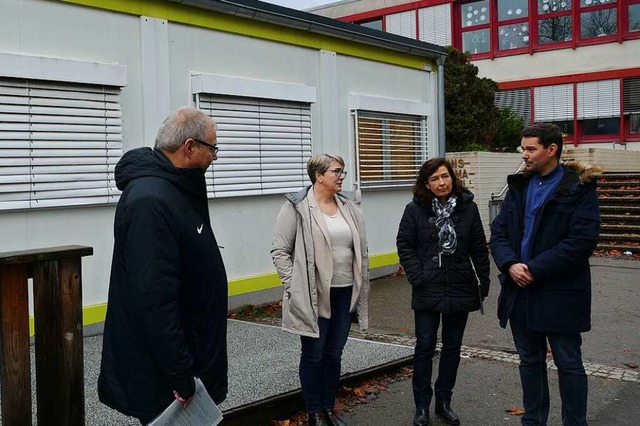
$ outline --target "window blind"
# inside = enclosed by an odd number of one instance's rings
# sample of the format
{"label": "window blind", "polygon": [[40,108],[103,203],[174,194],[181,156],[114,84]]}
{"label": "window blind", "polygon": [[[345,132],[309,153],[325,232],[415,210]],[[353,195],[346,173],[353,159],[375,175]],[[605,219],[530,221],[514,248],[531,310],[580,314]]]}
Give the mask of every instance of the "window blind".
{"label": "window blind", "polygon": [[524,125],[531,125],[531,94],[530,89],[526,88],[524,89],[502,90],[496,92],[495,99],[495,103],[498,108],[503,109],[509,107],[517,115],[524,119]]}
{"label": "window blind", "polygon": [[358,162],[358,179],[362,188],[410,185],[414,183],[418,171],[422,163],[427,157],[427,147],[426,140],[427,136],[426,117],[396,115],[356,110],[354,114],[355,121]]}
{"label": "window blind", "polygon": [[564,84],[560,85],[534,87],[534,118],[536,122],[555,121],[565,121],[574,119],[573,84]]}
{"label": "window blind", "polygon": [[306,162],[311,155],[311,115],[309,103],[304,103],[253,98],[197,94],[198,106],[218,123],[219,158],[208,171],[208,190],[210,197],[222,197],[273,194],[299,190],[310,183],[306,170]]}
{"label": "window blind", "polygon": [[0,210],[109,203],[117,201],[120,192],[116,189],[113,175],[115,166],[122,154],[122,122],[120,102],[120,88],[106,86],[48,82],[32,80],[0,78]]}
{"label": "window blind", "polygon": [[410,38],[416,39],[417,35],[416,30],[416,16],[415,11],[408,11],[387,15],[385,18],[385,27],[387,32]]}
{"label": "window blind", "polygon": [[606,80],[587,82],[577,84],[577,119],[583,119],[605,118],[618,117],[620,114],[620,82],[617,78],[610,80]]}
{"label": "window blind", "polygon": [[418,9],[419,37],[420,40],[442,46],[451,46],[451,4],[442,4],[440,5]]}
{"label": "window blind", "polygon": [[623,81],[623,109],[625,114],[640,113],[640,77],[634,77],[632,78],[625,78]]}

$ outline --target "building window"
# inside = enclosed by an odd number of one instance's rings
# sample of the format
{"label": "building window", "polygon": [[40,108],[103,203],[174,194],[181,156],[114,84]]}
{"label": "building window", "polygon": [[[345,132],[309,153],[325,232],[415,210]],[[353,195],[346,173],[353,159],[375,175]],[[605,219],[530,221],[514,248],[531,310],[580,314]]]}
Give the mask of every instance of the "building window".
{"label": "building window", "polygon": [[366,21],[356,22],[356,24],[369,28],[381,31],[383,31],[383,23],[382,18],[377,18],[375,19]]}
{"label": "building window", "polygon": [[604,37],[617,34],[617,9],[616,0],[580,0],[580,37],[584,39],[600,37]]}
{"label": "building window", "polygon": [[552,43],[567,42],[572,41],[572,31],[571,0],[538,0],[538,41],[539,45],[543,45]]}
{"label": "building window", "polygon": [[487,53],[491,51],[490,40],[490,32],[489,25],[490,21],[489,4],[489,0],[483,0],[461,5],[462,48],[463,52],[469,52],[472,54]]}
{"label": "building window", "polygon": [[119,194],[114,182],[114,168],[122,153],[122,122],[120,100],[120,87],[22,79],[0,78],[0,210],[113,203],[118,200]]}
{"label": "building window", "polygon": [[619,134],[620,114],[620,81],[617,79],[579,83],[576,85],[577,97],[577,118],[582,129],[582,136],[595,136]]}
{"label": "building window", "polygon": [[529,46],[528,0],[497,0],[498,20],[498,50],[507,50],[521,48],[525,48]]}
{"label": "building window", "polygon": [[628,7],[628,30],[631,34],[631,32],[636,32],[640,31],[640,2],[635,4],[630,4]]}
{"label": "building window", "polygon": [[419,40],[443,46],[451,46],[451,4],[442,4],[430,7],[422,8],[418,10],[418,30]]}
{"label": "building window", "polygon": [[637,137],[640,136],[640,77],[623,78],[623,112],[629,127],[629,134]]}
{"label": "building window", "polygon": [[356,110],[354,114],[356,134],[356,147],[358,158],[357,170],[358,180],[362,188],[368,188],[412,185],[422,163],[427,157],[427,138],[426,117],[381,113]]}
{"label": "building window", "polygon": [[415,39],[417,35],[416,28],[416,13],[415,10],[388,15],[385,18],[385,27],[387,32],[410,38]]}
{"label": "building window", "polygon": [[303,102],[285,101],[233,96],[222,96],[199,93],[196,100],[198,106],[218,123],[218,144],[220,148],[219,158],[214,166],[208,170],[208,192],[210,197],[222,197],[273,194],[300,190],[309,183],[306,168],[306,162],[311,155],[311,119],[310,104]]}
{"label": "building window", "polygon": [[531,92],[529,88],[525,88],[523,89],[503,90],[496,92],[495,101],[496,106],[501,109],[509,108],[518,116],[524,119],[524,125],[531,125]]}

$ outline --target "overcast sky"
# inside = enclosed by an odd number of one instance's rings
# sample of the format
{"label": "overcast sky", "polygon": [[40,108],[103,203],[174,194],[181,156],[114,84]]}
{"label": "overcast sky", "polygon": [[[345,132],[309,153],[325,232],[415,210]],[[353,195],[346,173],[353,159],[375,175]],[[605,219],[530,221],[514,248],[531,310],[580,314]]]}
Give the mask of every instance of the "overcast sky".
{"label": "overcast sky", "polygon": [[275,4],[295,9],[302,10],[321,5],[332,3],[339,0],[262,0],[268,3]]}

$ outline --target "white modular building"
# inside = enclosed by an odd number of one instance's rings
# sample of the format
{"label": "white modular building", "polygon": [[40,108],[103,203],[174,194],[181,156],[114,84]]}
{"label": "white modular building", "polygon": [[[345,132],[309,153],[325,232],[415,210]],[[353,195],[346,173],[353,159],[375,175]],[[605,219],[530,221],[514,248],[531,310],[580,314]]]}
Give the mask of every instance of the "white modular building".
{"label": "white modular building", "polygon": [[443,133],[441,108],[443,96],[439,88],[443,50],[439,46],[261,2],[246,0],[139,0],[117,1],[83,0],[0,0],[0,252],[77,244],[94,247],[94,255],[83,259],[83,309],[85,325],[99,324],[104,320],[113,243],[113,218],[119,194],[114,182],[114,167],[124,151],[141,146],[153,146],[157,128],[169,112],[187,104],[203,109],[219,123],[219,158],[207,172],[211,219],[229,275],[230,306],[279,300],[282,292],[269,253],[274,223],[285,193],[298,190],[309,184],[305,161],[314,153],[328,152],[343,155],[348,173],[345,188],[360,196],[366,220],[372,269],[380,275],[396,267],[395,235],[403,207],[411,198],[411,187],[417,168],[427,158],[438,154],[438,134]]}

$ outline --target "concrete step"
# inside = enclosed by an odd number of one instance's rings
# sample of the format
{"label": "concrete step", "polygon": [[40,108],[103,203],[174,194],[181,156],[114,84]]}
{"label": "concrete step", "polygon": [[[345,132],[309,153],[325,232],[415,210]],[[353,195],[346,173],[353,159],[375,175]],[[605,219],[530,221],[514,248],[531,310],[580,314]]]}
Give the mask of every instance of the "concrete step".
{"label": "concrete step", "polygon": [[607,181],[623,179],[640,179],[640,173],[634,172],[605,172],[601,176],[600,180]]}
{"label": "concrete step", "polygon": [[614,196],[603,196],[601,194],[598,196],[600,205],[613,204],[628,203],[632,205],[640,206],[640,196],[634,195],[633,194],[626,196],[612,195]]}
{"label": "concrete step", "polygon": [[624,224],[611,224],[603,223],[601,226],[601,232],[605,231],[612,234],[620,234],[620,233],[628,235],[631,234],[640,234],[640,225]]}
{"label": "concrete step", "polygon": [[640,246],[636,245],[623,244],[613,244],[602,242],[603,243],[598,243],[597,248],[599,250],[608,250],[606,251],[612,250],[629,251],[633,253],[637,253],[640,252]]}
{"label": "concrete step", "polygon": [[600,233],[599,240],[601,242],[618,242],[622,243],[629,242],[640,242],[640,234],[633,234],[625,233],[627,234],[607,233]]}
{"label": "concrete step", "polygon": [[631,206],[614,204],[616,205],[608,205],[602,202],[606,200],[599,200],[599,206],[601,213],[605,212],[610,213],[615,213],[636,215],[640,215],[640,205]]}
{"label": "concrete step", "polygon": [[620,180],[618,181],[598,181],[598,189],[615,188],[623,187],[634,188],[640,188],[640,182],[627,180]]}
{"label": "concrete step", "polygon": [[640,215],[637,211],[635,214],[601,214],[602,223],[611,225],[622,224],[632,224],[640,223]]}
{"label": "concrete step", "polygon": [[612,196],[625,196],[632,197],[630,196],[640,197],[640,186],[635,186],[637,187],[619,188],[614,189],[608,188],[599,188],[598,191],[599,196],[602,196],[606,194]]}

